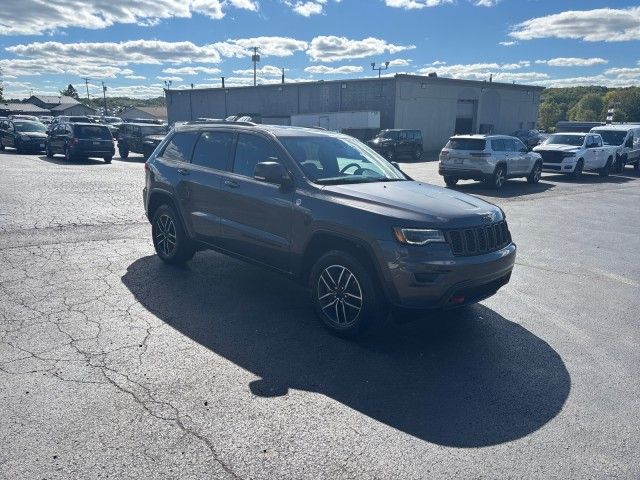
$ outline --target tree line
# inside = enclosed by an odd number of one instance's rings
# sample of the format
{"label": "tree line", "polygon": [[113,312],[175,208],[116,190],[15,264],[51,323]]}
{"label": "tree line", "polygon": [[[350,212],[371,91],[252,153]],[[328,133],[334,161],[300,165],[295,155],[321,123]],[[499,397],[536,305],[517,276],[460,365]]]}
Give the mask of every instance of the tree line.
{"label": "tree line", "polygon": [[614,122],[640,122],[640,87],[612,88],[593,86],[586,87],[549,88],[543,91],[539,110],[538,127],[545,131],[553,131],[557,122],[563,120],[605,122],[609,108],[615,108]]}

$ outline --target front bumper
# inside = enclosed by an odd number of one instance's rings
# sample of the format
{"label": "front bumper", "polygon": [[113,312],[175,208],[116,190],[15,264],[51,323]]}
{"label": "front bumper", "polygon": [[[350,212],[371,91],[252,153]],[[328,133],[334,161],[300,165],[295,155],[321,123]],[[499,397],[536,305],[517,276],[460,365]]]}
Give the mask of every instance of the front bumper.
{"label": "front bumper", "polygon": [[26,151],[44,151],[45,147],[46,139],[31,139],[29,140],[21,140],[17,143],[20,145],[20,148]]}
{"label": "front bumper", "polygon": [[427,247],[401,247],[394,241],[378,242],[385,258],[386,279],[391,302],[396,306],[407,309],[447,309],[478,302],[493,295],[503,286],[508,283],[515,261],[517,247],[513,242],[497,251],[475,256],[453,256],[449,244],[433,244]]}
{"label": "front bumper", "polygon": [[565,173],[572,173],[575,169],[577,163],[576,159],[572,161],[564,161],[561,163],[543,163],[543,167],[542,170],[546,172]]}

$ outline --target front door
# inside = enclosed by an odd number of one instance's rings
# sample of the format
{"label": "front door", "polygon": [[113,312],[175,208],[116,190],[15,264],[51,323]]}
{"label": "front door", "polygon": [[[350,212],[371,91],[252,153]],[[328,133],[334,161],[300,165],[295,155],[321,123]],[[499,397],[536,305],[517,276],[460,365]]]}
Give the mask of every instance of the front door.
{"label": "front door", "polygon": [[285,271],[289,271],[289,264],[294,191],[283,190],[280,186],[253,179],[253,174],[256,164],[265,161],[276,161],[284,164],[282,152],[273,141],[263,136],[241,133],[238,137],[232,169],[222,177],[222,203],[221,213],[222,247],[230,251]]}

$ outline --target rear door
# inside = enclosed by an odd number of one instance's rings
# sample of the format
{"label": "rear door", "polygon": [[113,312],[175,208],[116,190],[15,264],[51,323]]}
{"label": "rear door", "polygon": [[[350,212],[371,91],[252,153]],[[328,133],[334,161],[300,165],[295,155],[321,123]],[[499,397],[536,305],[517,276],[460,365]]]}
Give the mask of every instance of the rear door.
{"label": "rear door", "polygon": [[289,263],[294,190],[285,190],[279,186],[254,179],[253,174],[256,164],[265,161],[277,161],[288,169],[284,154],[272,139],[260,135],[248,133],[239,133],[237,142],[232,170],[223,175],[222,186],[221,224],[223,247],[230,251],[284,271],[289,271]]}

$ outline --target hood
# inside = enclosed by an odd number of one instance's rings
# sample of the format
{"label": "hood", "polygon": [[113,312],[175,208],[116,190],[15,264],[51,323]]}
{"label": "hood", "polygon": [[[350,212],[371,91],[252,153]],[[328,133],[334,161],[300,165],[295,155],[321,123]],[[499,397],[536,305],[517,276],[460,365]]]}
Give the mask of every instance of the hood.
{"label": "hood", "polygon": [[148,135],[144,137],[144,141],[150,141],[148,142],[158,143],[162,141],[165,137],[165,135]]}
{"label": "hood", "polygon": [[340,197],[346,202],[355,204],[355,206],[371,212],[377,212],[389,217],[395,217],[402,220],[446,228],[457,228],[491,223],[503,219],[503,214],[499,207],[475,197],[448,189],[414,181],[400,181],[342,185],[323,186],[323,191],[332,193]]}
{"label": "hood", "polygon": [[533,152],[548,151],[574,152],[581,149],[582,147],[560,144],[546,144],[544,145],[539,145],[533,148]]}
{"label": "hood", "polygon": [[19,135],[23,136],[27,136],[31,138],[41,138],[43,139],[47,137],[47,133],[45,132],[26,132],[22,133],[18,132]]}

